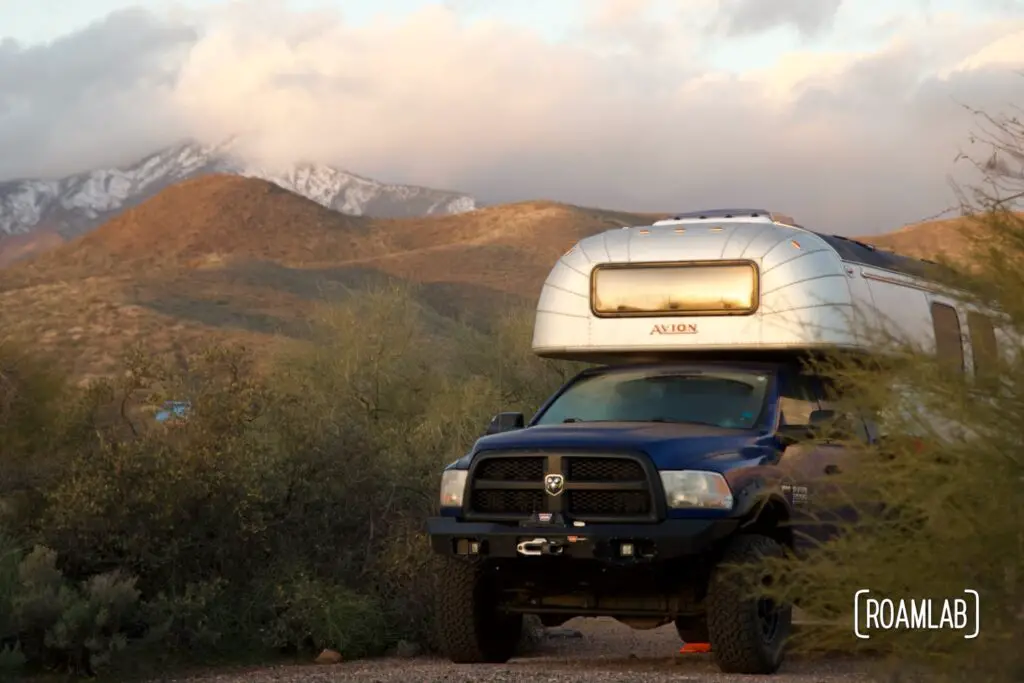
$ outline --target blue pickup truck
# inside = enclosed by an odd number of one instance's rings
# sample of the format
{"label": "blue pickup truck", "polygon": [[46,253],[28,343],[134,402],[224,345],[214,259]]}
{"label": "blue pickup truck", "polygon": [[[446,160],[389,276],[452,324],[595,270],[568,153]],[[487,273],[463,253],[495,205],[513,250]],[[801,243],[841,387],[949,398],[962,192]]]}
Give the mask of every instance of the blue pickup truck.
{"label": "blue pickup truck", "polygon": [[773,673],[781,664],[792,608],[754,598],[728,574],[715,570],[722,563],[758,562],[759,557],[801,550],[803,535],[793,533],[807,498],[807,482],[839,469],[850,451],[840,445],[803,447],[816,425],[832,419],[823,382],[802,372],[798,362],[683,361],[605,366],[585,370],[558,390],[527,424],[522,413],[498,413],[468,454],[443,471],[439,514],[428,521],[434,551],[450,559],[437,595],[440,636],[447,655],[455,662],[503,662],[515,654],[524,614],[536,614],[549,627],[578,616],[612,616],[635,628],[653,628],[674,622],[683,641],[710,642],[715,660],[725,673]]}

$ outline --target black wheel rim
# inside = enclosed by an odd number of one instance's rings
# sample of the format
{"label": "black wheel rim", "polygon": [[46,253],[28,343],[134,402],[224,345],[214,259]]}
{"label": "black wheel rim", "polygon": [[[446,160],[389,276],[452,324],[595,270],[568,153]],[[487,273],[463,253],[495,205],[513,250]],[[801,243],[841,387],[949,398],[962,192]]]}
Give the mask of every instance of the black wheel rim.
{"label": "black wheel rim", "polygon": [[757,611],[758,623],[760,627],[760,632],[763,643],[770,644],[775,641],[779,629],[780,615],[778,609],[773,600],[766,598],[761,598],[757,600]]}
{"label": "black wheel rim", "polygon": [[[777,637],[780,626],[780,609],[771,598],[762,597],[757,600],[757,620],[760,627],[760,632],[763,643],[767,645],[773,644]],[[770,588],[774,582],[772,575],[762,576],[761,582],[763,587]]]}

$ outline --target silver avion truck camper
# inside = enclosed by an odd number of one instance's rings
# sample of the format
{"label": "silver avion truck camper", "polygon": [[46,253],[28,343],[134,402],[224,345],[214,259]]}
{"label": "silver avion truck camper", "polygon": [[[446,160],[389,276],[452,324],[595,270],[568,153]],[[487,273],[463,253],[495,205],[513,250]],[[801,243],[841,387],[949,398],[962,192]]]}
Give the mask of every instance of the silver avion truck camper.
{"label": "silver avion truck camper", "polygon": [[[774,673],[781,663],[791,618],[790,607],[748,598],[721,563],[757,563],[764,555],[803,551],[799,528],[814,481],[843,467],[846,449],[805,446],[816,425],[833,418],[823,384],[797,361],[799,354],[826,347],[878,352],[879,330],[955,360],[969,373],[994,352],[1001,338],[990,317],[968,308],[922,277],[926,264],[845,239],[806,230],[784,217],[762,210],[719,210],[686,214],[647,226],[611,230],[580,241],[553,265],[537,304],[533,349],[539,356],[594,362],[555,392],[528,421],[519,413],[498,413],[468,453],[442,472],[439,512],[427,522],[433,548],[446,564],[436,596],[440,641],[455,662],[502,662],[514,656],[525,614],[537,614],[549,626],[580,616],[611,616],[639,630],[673,623],[683,641],[709,642],[719,668],[732,673]],[[870,443],[872,431],[864,424],[854,432]]]}
{"label": "silver avion truck camper", "polygon": [[[544,357],[618,363],[688,351],[754,351],[841,348],[878,352],[885,340],[899,340],[973,365],[974,347],[993,351],[1001,334],[989,317],[965,305],[925,278],[929,263],[887,252],[843,237],[812,232],[794,224],[791,218],[760,210],[727,210],[689,213],[648,226],[609,231],[580,241],[555,264],[543,287],[537,307],[533,351]],[[960,344],[966,327],[970,331],[966,343]]]}

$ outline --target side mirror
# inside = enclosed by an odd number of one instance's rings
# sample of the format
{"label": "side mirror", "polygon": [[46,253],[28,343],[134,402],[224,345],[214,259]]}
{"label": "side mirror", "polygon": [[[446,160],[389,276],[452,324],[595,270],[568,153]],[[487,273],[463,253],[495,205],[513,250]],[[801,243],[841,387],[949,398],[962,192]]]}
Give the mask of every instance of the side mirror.
{"label": "side mirror", "polygon": [[835,420],[836,418],[836,414],[835,410],[823,409],[821,410],[815,410],[810,413],[808,420],[809,425],[813,427],[817,427]]}
{"label": "side mirror", "polygon": [[809,418],[810,425],[817,435],[827,439],[844,440],[852,439],[866,443],[872,443],[874,439],[872,433],[863,418],[853,414],[840,414],[833,410],[817,410],[812,412]]}
{"label": "side mirror", "polygon": [[525,426],[525,418],[522,413],[512,412],[502,412],[494,416],[491,420],[485,432],[485,435],[491,435],[521,429]]}
{"label": "side mirror", "polygon": [[777,435],[785,446],[793,445],[799,442],[813,438],[813,432],[807,425],[783,425],[778,429]]}

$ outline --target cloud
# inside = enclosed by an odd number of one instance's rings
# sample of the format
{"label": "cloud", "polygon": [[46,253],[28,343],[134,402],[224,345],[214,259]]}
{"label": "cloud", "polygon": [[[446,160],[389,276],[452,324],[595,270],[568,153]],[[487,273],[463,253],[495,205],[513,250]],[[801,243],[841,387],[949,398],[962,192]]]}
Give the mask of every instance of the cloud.
{"label": "cloud", "polygon": [[843,0],[721,0],[719,20],[728,35],[736,36],[761,32],[781,26],[792,25],[803,35],[808,36],[818,33],[828,26],[839,10]]}
{"label": "cloud", "polygon": [[[793,215],[807,224],[847,234],[863,234],[890,229],[941,210],[953,200],[947,180],[956,151],[965,146],[973,122],[959,103],[997,110],[1021,99],[1024,81],[1012,68],[1024,65],[1024,41],[1009,39],[1024,29],[1024,22],[973,23],[961,17],[902,32],[872,53],[791,53],[744,74],[713,69],[702,57],[701,31],[666,31],[661,15],[644,13],[646,3],[619,1],[594,14],[584,34],[562,43],[546,41],[528,29],[495,22],[463,22],[457,13],[440,6],[400,18],[353,26],[331,12],[297,13],[270,2],[206,14],[159,17],[139,11],[121,13],[46,46],[0,45],[0,178],[57,175],[133,159],[188,135],[212,143],[241,131],[246,152],[269,164],[299,159],[332,163],[372,177],[470,191],[488,203],[545,197],[586,205],[665,211],[735,205],[759,205]],[[615,42],[607,31],[617,21],[630,29]],[[655,41],[658,49],[644,50],[644,40]]]}
{"label": "cloud", "polygon": [[0,41],[0,151],[0,178],[21,173],[36,174],[73,168],[90,159],[108,156],[111,149],[137,150],[165,142],[168,133],[173,136],[187,132],[186,121],[176,118],[175,83],[181,64],[198,41],[198,32],[191,26],[159,20],[148,12],[133,9],[114,13],[102,21],[48,44],[23,48],[12,40]]}

